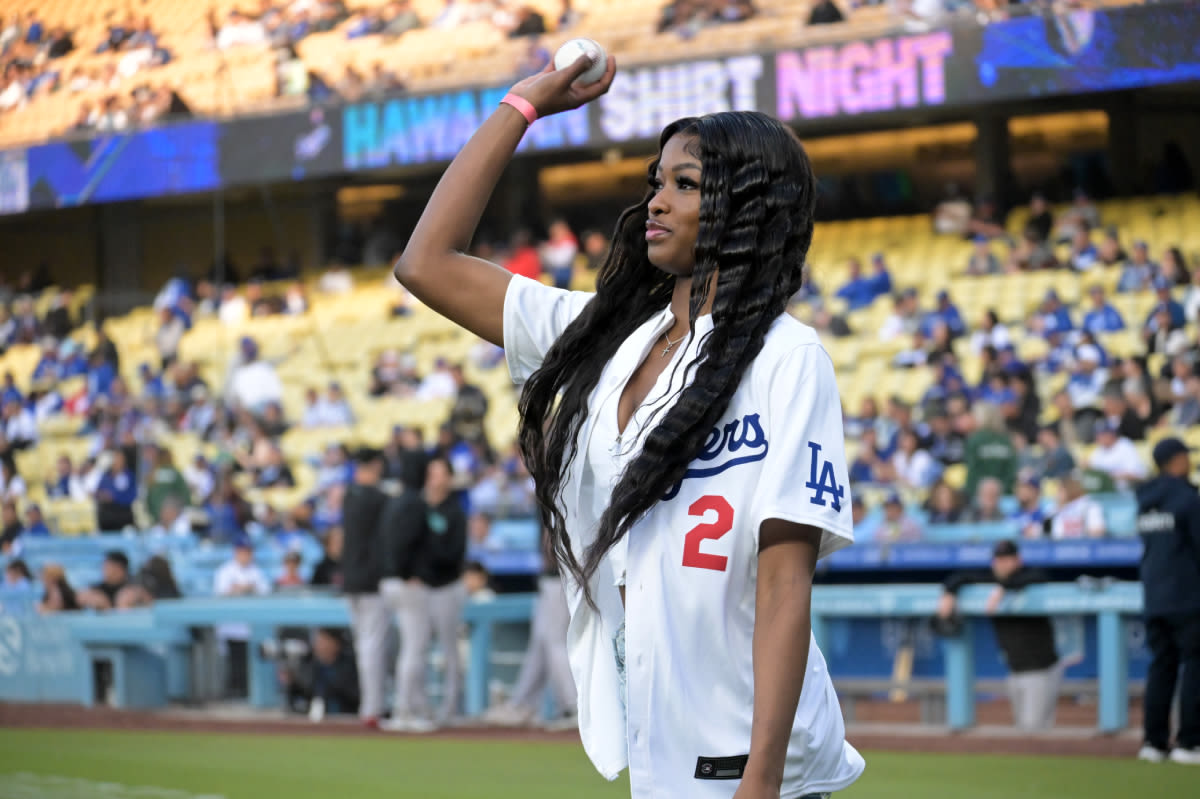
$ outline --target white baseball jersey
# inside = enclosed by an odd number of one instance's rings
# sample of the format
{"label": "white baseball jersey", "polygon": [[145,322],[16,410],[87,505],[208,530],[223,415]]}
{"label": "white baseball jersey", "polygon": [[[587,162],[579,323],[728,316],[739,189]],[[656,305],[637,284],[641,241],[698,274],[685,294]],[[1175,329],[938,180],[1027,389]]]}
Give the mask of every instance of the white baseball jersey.
{"label": "white baseball jersey", "polygon": [[[754,694],[752,651],[759,526],[774,517],[822,529],[821,558],[852,542],[851,500],[844,454],[841,408],[831,362],[813,330],[785,314],[771,327],[763,347],[683,480],[638,522],[589,583],[598,611],[587,605],[578,586],[564,573],[571,615],[567,646],[578,690],[580,733],[586,751],[598,771],[611,780],[628,766],[634,799],[729,799],[737,789],[749,750]],[[674,321],[666,308],[626,339],[601,375],[576,443],[578,452],[566,474],[560,499],[577,557],[592,540],[611,486],[695,371],[684,369],[713,323],[708,315],[696,321],[696,335],[685,344],[616,441],[616,406],[623,387]],[[823,656],[813,639],[786,763],[781,799],[844,789],[861,774],[865,762],[845,740],[841,712]],[[594,295],[558,290],[516,275],[510,283],[504,306],[505,353],[514,382],[522,383],[540,366],[548,349]],[[614,650],[614,636],[625,623],[626,690],[623,695]],[[617,584],[626,586],[626,605],[622,604]]]}

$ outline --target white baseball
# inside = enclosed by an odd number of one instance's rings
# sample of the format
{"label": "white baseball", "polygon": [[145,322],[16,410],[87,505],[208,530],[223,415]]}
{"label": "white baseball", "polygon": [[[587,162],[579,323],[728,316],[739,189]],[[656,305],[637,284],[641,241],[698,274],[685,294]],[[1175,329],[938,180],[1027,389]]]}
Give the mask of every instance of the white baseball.
{"label": "white baseball", "polygon": [[592,39],[584,38],[575,38],[564,43],[557,51],[554,58],[554,66],[557,71],[568,67],[578,60],[581,56],[588,56],[592,61],[592,65],[574,82],[581,85],[594,83],[602,78],[607,68],[607,53],[601,45]]}

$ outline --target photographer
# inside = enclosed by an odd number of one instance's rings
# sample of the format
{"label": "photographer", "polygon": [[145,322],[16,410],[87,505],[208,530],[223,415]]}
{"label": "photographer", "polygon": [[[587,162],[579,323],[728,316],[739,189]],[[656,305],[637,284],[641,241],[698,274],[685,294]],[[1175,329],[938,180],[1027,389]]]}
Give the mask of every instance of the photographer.
{"label": "photographer", "polygon": [[264,648],[263,657],[281,661],[278,674],[289,709],[298,712],[307,712],[312,720],[319,721],[327,714],[357,714],[360,700],[357,667],[353,653],[340,630],[329,628],[318,628],[313,635],[311,648],[294,639],[285,642],[281,652],[279,645]]}

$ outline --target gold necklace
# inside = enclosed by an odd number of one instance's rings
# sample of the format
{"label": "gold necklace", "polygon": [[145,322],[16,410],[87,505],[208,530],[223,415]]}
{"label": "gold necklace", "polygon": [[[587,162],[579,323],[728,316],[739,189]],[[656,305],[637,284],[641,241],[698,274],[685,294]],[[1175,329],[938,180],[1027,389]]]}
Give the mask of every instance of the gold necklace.
{"label": "gold necklace", "polygon": [[665,357],[670,353],[674,346],[675,346],[682,342],[687,336],[687,331],[676,341],[672,341],[664,331],[663,337],[667,344],[667,345],[663,350],[660,357]]}

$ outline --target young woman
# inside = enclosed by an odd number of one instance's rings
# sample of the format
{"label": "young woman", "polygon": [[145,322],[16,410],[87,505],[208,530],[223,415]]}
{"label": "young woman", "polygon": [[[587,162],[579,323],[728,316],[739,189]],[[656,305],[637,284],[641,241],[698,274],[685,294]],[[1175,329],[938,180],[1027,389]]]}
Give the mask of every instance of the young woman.
{"label": "young woman", "polygon": [[844,454],[841,412],[832,364],[813,331],[783,312],[800,286],[813,229],[816,183],[804,151],[786,127],[762,114],[727,113],[677,121],[663,130],[647,196],[621,215],[594,294],[560,291],[464,254],[496,183],[532,119],[583,105],[607,91],[615,73],[615,61],[597,84],[572,85],[588,64],[586,58],[561,71],[546,70],[518,83],[447,169],[396,267],[396,278],[430,307],[504,349],[513,379],[522,384],[520,441],[564,580],[571,614],[568,641],[583,743],[595,767],[610,780],[628,766],[634,796],[711,799],[818,796],[847,787],[862,773],[863,759],[846,742],[836,694],[810,631],[811,584],[817,559],[852,542],[851,505]]}

